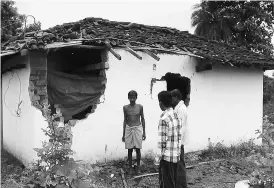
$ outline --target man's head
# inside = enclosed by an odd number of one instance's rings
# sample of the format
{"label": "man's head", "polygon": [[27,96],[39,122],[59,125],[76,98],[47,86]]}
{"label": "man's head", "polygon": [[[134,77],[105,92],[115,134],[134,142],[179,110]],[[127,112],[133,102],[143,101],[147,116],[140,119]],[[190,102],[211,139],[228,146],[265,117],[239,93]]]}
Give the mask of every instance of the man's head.
{"label": "man's head", "polygon": [[136,91],[135,90],[131,90],[128,94],[128,98],[131,104],[135,103],[137,98],[137,94],[138,95]]}
{"label": "man's head", "polygon": [[172,107],[172,97],[170,92],[168,91],[163,91],[158,94],[159,105],[162,111],[164,111],[168,108]]}
{"label": "man's head", "polygon": [[174,108],[182,99],[182,95],[181,92],[177,89],[175,89],[171,91],[172,99],[172,104]]}

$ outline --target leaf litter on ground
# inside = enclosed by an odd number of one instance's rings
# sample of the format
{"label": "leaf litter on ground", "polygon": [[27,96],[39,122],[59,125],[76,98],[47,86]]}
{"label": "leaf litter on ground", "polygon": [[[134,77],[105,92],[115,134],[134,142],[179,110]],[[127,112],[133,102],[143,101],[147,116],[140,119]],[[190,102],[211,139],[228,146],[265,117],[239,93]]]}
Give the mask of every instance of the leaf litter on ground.
{"label": "leaf litter on ground", "polygon": [[[211,158],[209,151],[200,151],[196,152],[186,153],[185,157],[186,161],[186,166],[197,165],[187,170],[187,179],[189,188],[199,188],[203,187],[208,188],[234,188],[235,182],[242,180],[247,180],[252,179],[252,173],[262,174],[269,177],[273,177],[272,172],[267,166],[258,163],[264,156],[257,153],[251,152],[252,154],[226,158],[220,161],[216,161],[223,158],[215,154],[211,154]],[[123,183],[120,169],[122,168],[125,172],[125,176],[128,187],[136,188],[138,187],[142,188],[149,187],[155,188],[159,186],[158,174],[155,175],[132,179],[133,177],[128,174],[128,163],[126,159],[120,160],[115,160],[105,163],[95,164],[91,164],[83,162],[78,163],[81,169],[83,178],[87,180],[92,187],[109,187],[113,188],[118,187],[123,187]],[[22,169],[22,164],[14,162],[16,164],[11,164],[7,162],[8,156],[2,155],[1,159],[2,171],[1,175],[2,179],[2,187],[9,188],[11,187],[6,185],[11,185],[16,188],[23,187],[24,179],[28,177],[27,169]],[[142,160],[140,170],[140,174],[158,173],[158,166],[155,166],[152,157],[144,157]],[[213,161],[216,162],[204,163],[200,162]],[[136,164],[136,160],[134,160],[132,164]],[[261,159],[257,157],[261,155]],[[20,181],[17,181],[19,177]]]}

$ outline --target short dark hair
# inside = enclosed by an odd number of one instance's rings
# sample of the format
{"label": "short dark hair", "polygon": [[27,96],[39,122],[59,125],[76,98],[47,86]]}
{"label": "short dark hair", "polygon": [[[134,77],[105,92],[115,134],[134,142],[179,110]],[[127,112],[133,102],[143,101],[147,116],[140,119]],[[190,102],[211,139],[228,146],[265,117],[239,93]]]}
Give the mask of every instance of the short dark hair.
{"label": "short dark hair", "polygon": [[162,91],[158,94],[158,98],[159,102],[160,102],[166,107],[172,107],[172,97],[170,92],[168,91]]}
{"label": "short dark hair", "polygon": [[176,97],[180,100],[182,100],[183,96],[182,98],[182,93],[177,89],[175,89],[171,91],[171,93],[172,97]]}
{"label": "short dark hair", "polygon": [[128,92],[128,97],[131,95],[135,95],[137,99],[137,97],[138,95],[136,91],[134,90],[132,90]]}

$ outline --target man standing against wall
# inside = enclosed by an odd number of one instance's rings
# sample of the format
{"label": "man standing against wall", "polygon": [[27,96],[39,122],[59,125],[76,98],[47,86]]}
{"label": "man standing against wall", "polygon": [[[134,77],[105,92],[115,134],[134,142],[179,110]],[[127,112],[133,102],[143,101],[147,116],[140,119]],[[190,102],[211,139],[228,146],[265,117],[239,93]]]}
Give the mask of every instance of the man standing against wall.
{"label": "man standing against wall", "polygon": [[177,176],[177,168],[178,170],[177,164],[180,159],[181,134],[181,125],[172,107],[172,97],[170,92],[166,91],[163,91],[158,94],[159,106],[163,112],[160,117],[158,128],[158,132],[159,138],[158,142],[159,154],[160,163],[159,170],[159,180],[160,188],[176,188]]}
{"label": "man standing against wall", "polygon": [[171,91],[172,99],[172,103],[174,110],[174,111],[178,118],[182,127],[182,135],[180,161],[178,162],[177,177],[177,188],[187,188],[186,173],[186,171],[184,159],[184,146],[186,142],[186,138],[187,134],[186,135],[187,127],[187,108],[185,105],[184,101],[182,100],[182,96],[181,92],[177,89]]}

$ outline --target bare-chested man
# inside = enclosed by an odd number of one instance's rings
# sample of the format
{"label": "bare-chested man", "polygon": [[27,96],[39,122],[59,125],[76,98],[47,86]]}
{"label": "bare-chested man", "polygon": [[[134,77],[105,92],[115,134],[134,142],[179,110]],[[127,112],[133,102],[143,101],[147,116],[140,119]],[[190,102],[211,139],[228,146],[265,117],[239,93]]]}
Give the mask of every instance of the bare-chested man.
{"label": "bare-chested man", "polygon": [[143,110],[143,106],[139,104],[136,104],[137,94],[137,92],[132,90],[128,94],[128,98],[130,102],[130,104],[123,107],[124,117],[123,130],[123,134],[122,141],[125,142],[125,148],[128,149],[129,171],[130,176],[132,173],[132,157],[133,149],[137,150],[136,151],[137,165],[136,173],[139,174],[140,161],[141,157],[142,141],[146,139],[145,126],[145,122]]}

